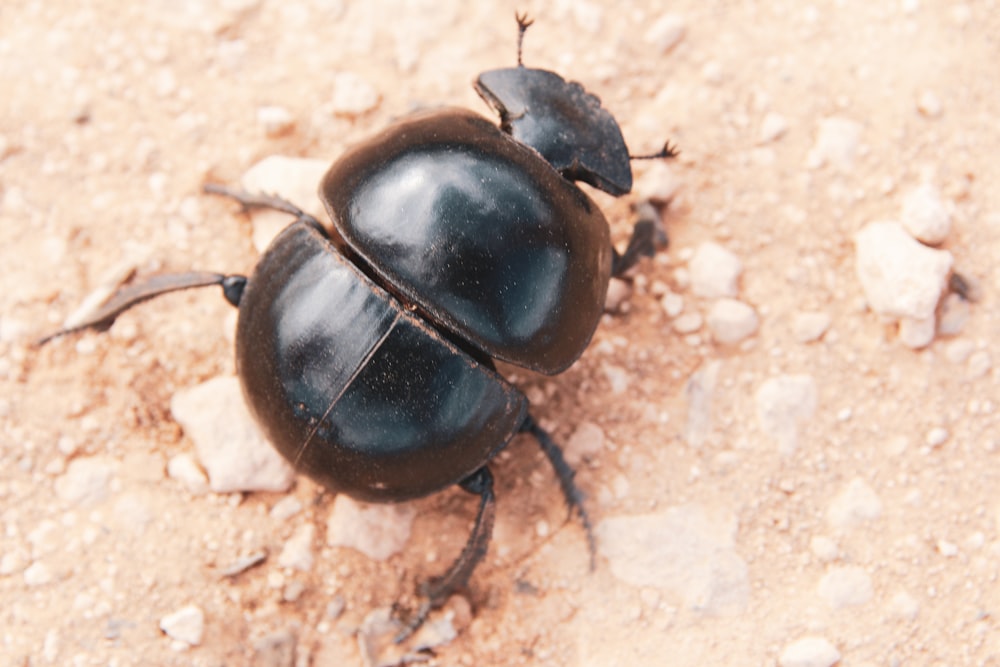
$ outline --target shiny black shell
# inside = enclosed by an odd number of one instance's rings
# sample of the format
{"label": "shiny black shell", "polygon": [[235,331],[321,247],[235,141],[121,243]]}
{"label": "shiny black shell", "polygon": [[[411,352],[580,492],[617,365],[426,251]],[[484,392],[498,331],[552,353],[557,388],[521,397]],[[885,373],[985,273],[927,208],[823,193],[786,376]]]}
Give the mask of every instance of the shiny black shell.
{"label": "shiny black shell", "polygon": [[526,415],[527,399],[492,369],[472,358],[402,306],[339,253],[322,229],[297,221],[278,236],[261,259],[241,296],[236,338],[236,366],[249,407],[269,439],[289,462],[328,488],[366,501],[397,501],[426,495],[460,481],[478,469],[516,434]]}
{"label": "shiny black shell", "polygon": [[587,346],[601,317],[611,269],[611,248],[608,223],[597,205],[533,149],[521,143],[478,114],[458,109],[441,109],[408,117],[351,149],[329,169],[319,190],[337,231],[378,280],[444,330],[491,357],[547,374],[558,373],[572,364]]}

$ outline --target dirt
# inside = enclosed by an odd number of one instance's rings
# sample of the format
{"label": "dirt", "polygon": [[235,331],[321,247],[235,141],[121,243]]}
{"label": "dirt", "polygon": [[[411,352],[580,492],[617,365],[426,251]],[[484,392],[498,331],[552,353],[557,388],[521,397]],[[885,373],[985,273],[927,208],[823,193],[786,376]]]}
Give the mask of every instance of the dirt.
{"label": "dirt", "polygon": [[[351,633],[372,610],[412,599],[414,585],[460,551],[475,505],[454,489],[421,500],[408,548],[385,563],[324,545],[323,532],[333,497],[302,477],[292,491],[305,510],[283,522],[267,514],[282,494],[192,494],[164,472],[168,458],[193,446],[169,415],[172,393],[233,369],[230,308],[213,293],[173,294],[123,316],[107,335],[84,334],[37,349],[31,342],[54,328],[126,258],[144,272],[197,268],[246,273],[256,262],[248,220],[226,202],[199,194],[206,180],[234,183],[257,160],[273,153],[333,159],[346,147],[414,108],[451,104],[490,113],[469,85],[477,73],[516,62],[514,9],[526,10],[537,20],[525,39],[524,61],[581,82],[615,114],[634,153],[656,150],[668,137],[683,151],[670,172],[680,188],[665,217],[672,243],[663,255],[640,266],[625,313],[605,317],[590,348],[568,372],[550,379],[515,373],[539,417],[564,443],[585,420],[600,427],[606,443],[578,475],[596,521],[694,505],[735,519],[734,551],[747,565],[750,595],[744,607],[720,615],[695,608],[670,589],[630,586],[614,576],[603,557],[590,573],[581,528],[566,516],[556,481],[533,442],[517,438],[496,464],[499,534],[471,585],[472,620],[428,661],[444,665],[773,665],[795,640],[817,635],[836,647],[842,665],[1000,665],[1000,455],[997,311],[1000,257],[1000,90],[995,85],[1000,15],[996,2],[648,2],[557,2],[552,7],[458,2],[299,3],[235,0],[210,8],[196,2],[13,2],[0,9],[0,263],[0,558],[0,654],[4,665],[249,665],[262,638],[284,631],[297,638],[297,665],[361,664]],[[960,331],[917,351],[900,344],[895,324],[868,310],[854,268],[852,235],[868,221],[898,218],[901,194],[927,180],[938,186],[952,208],[953,227],[944,245],[982,293]],[[738,346],[715,345],[707,330],[678,335],[660,301],[665,288],[683,296],[686,311],[706,312],[711,302],[688,292],[683,271],[694,247],[712,239],[744,262],[739,297],[761,316],[759,332]],[[818,389],[817,409],[788,452],[760,429],[754,395],[765,379],[782,374],[810,374]],[[218,573],[254,550],[276,554],[299,525],[317,525],[316,563],[308,574],[283,572],[272,559],[232,579]],[[713,360],[721,362],[706,439],[697,447],[685,439],[687,379]],[[846,117],[862,127],[856,155],[843,166],[807,164],[822,118]],[[846,531],[831,529],[827,513],[837,495],[856,478],[875,491],[882,511]],[[92,456],[111,463],[104,496],[70,504],[58,487],[72,461]],[[868,599],[840,609],[819,593],[822,576],[841,565],[861,568],[872,584]],[[379,99],[363,113],[335,113],[334,75],[348,70],[369,82]],[[204,636],[196,647],[177,644],[158,629],[161,618],[191,603],[205,612]],[[597,194],[620,245],[628,238],[635,195],[616,200]],[[820,340],[801,344],[793,334],[797,314],[826,312],[833,323]],[[268,137],[257,118],[258,108],[282,105],[295,121],[290,133]],[[665,52],[646,33],[668,12],[682,18],[683,36]],[[770,142],[759,139],[768,112],[784,117],[788,131]],[[290,581],[302,583],[301,596],[285,601]]]}

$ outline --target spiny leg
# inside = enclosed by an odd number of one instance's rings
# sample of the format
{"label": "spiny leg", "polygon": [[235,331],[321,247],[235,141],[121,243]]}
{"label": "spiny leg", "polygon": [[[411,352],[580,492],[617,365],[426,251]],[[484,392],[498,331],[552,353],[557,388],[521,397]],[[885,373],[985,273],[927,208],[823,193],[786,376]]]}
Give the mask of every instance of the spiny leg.
{"label": "spiny leg", "polygon": [[269,209],[289,214],[295,217],[297,221],[305,222],[319,227],[323,227],[316,218],[282,197],[261,193],[255,194],[239,189],[220,184],[208,183],[203,186],[204,192],[227,197],[239,203],[244,210],[259,209]]}
{"label": "spiny leg", "polygon": [[489,469],[484,466],[458,484],[466,492],[480,496],[479,508],[472,531],[460,555],[443,575],[423,583],[420,588],[421,595],[425,598],[417,612],[395,639],[397,643],[404,640],[423,624],[431,610],[441,607],[457,591],[465,587],[472,573],[487,551],[495,520],[495,498],[493,490],[493,478]]}
{"label": "spiny leg", "polygon": [[518,35],[517,54],[518,66],[523,68],[522,55],[523,38],[528,28],[532,25],[534,21],[528,17],[527,13],[515,13],[515,17],[518,25]]}
{"label": "spiny leg", "polygon": [[612,265],[611,276],[620,278],[632,268],[643,257],[653,257],[658,249],[666,246],[667,242],[666,232],[659,214],[655,207],[649,203],[639,204],[638,210],[639,218],[634,227],[632,235],[624,252],[620,253],[612,247]]}
{"label": "spiny leg", "polygon": [[556,473],[565,499],[571,514],[574,510],[578,513],[587,537],[591,571],[596,568],[596,543],[590,519],[584,505],[585,495],[574,482],[575,472],[566,461],[561,448],[555,442],[548,433],[537,424],[529,414],[525,419],[520,430],[531,434],[538,442]]}
{"label": "spiny leg", "polygon": [[76,321],[68,323],[62,328],[38,340],[36,344],[41,346],[60,336],[90,329],[102,332],[110,328],[120,314],[137,305],[160,295],[175,291],[214,285],[222,286],[224,297],[234,306],[238,305],[248,278],[241,275],[226,275],[208,272],[184,272],[149,276],[121,286],[106,300],[99,306]]}

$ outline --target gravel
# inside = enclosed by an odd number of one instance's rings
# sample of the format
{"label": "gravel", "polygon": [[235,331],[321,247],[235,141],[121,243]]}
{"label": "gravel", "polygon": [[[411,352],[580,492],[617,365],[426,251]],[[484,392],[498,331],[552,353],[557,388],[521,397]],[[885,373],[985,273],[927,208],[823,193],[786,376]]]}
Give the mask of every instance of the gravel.
{"label": "gravel", "polygon": [[200,644],[203,638],[204,630],[204,612],[197,606],[192,604],[183,607],[161,618],[159,624],[160,629],[170,638],[191,646]]}
{"label": "gravel", "polygon": [[907,192],[903,197],[900,215],[900,220],[904,228],[915,238],[923,243],[931,245],[937,245],[945,241],[951,229],[951,216],[948,205],[944,200],[938,188],[933,184],[925,183]]}
{"label": "gravel", "polygon": [[171,401],[171,411],[174,418],[194,442],[198,456],[209,477],[211,490],[217,493],[227,493],[249,491],[287,491],[295,479],[294,471],[263,436],[244,403],[238,379],[233,376],[219,376],[194,387],[176,392]]}
{"label": "gravel", "polygon": [[799,639],[786,646],[781,653],[778,662],[781,667],[831,667],[840,661],[841,654],[831,642],[822,637],[809,636]]}
{"label": "gravel", "polygon": [[327,524],[327,545],[338,547],[350,547],[377,561],[384,561],[404,548],[410,536],[411,528],[416,512],[412,506],[405,504],[371,504],[359,502],[341,494],[336,497]]}
{"label": "gravel", "polygon": [[757,418],[762,431],[777,442],[779,451],[784,455],[790,455],[797,448],[800,425],[810,419],[815,412],[817,405],[817,390],[815,380],[809,375],[783,375],[770,378],[762,383],[756,393]]}
{"label": "gravel", "polygon": [[712,333],[713,338],[716,342],[727,345],[734,345],[741,342],[756,333],[759,325],[759,319],[755,310],[749,305],[739,300],[728,298],[722,298],[713,303],[707,315],[707,324]]}
{"label": "gravel", "polygon": [[871,577],[865,570],[857,566],[837,566],[829,569],[820,579],[817,589],[819,596],[834,609],[838,609],[863,605],[872,599],[873,591]]}
{"label": "gravel", "polygon": [[697,247],[688,265],[690,277],[690,288],[695,295],[706,298],[733,297],[738,296],[738,283],[743,267],[738,257],[724,247],[714,242],[704,242]]}
{"label": "gravel", "polygon": [[849,529],[880,518],[883,511],[882,501],[869,484],[860,478],[854,478],[835,497],[828,508],[827,517],[829,524],[838,529]]}

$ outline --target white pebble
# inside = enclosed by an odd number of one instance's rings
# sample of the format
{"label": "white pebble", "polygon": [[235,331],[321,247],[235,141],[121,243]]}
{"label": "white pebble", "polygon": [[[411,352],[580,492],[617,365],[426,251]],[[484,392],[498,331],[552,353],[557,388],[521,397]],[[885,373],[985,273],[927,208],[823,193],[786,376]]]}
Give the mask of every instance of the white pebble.
{"label": "white pebble", "polygon": [[941,539],[943,540],[938,540],[936,546],[939,553],[946,558],[952,558],[958,555],[959,552],[958,547],[955,543]]}
{"label": "white pebble", "polygon": [[945,347],[945,356],[950,363],[959,364],[966,362],[975,349],[975,343],[967,339],[958,339],[948,343]]}
{"label": "white pebble", "polygon": [[70,462],[64,475],[57,479],[55,483],[55,488],[57,496],[68,504],[79,505],[94,505],[105,499],[110,494],[110,484],[114,469],[109,461],[100,457],[75,458]]}
{"label": "white pebble", "polygon": [[809,420],[815,412],[817,403],[817,391],[814,379],[808,375],[782,375],[770,378],[761,384],[755,395],[758,420],[763,431],[777,441],[780,452],[784,455],[789,455],[795,450],[798,440],[798,432],[800,424]]}
{"label": "white pebble", "polygon": [[942,427],[934,427],[926,434],[925,441],[928,446],[932,448],[936,448],[941,446],[948,440],[949,436],[948,430]]}
{"label": "white pebble", "polygon": [[823,536],[813,536],[810,541],[810,548],[812,552],[820,562],[829,562],[835,560],[839,555],[839,550],[835,541],[829,537]]}
{"label": "white pebble", "polygon": [[313,544],[315,537],[315,526],[311,523],[304,523],[296,529],[292,535],[284,544],[278,559],[279,567],[290,568],[305,572],[310,571],[314,563]]}
{"label": "white pebble", "polygon": [[737,256],[719,244],[712,242],[704,242],[697,247],[689,263],[691,289],[696,295],[707,298],[736,297],[738,293],[738,281],[742,271],[742,264]]}
{"label": "white pebble", "polygon": [[838,494],[831,503],[828,509],[827,516],[829,523],[834,527],[840,529],[853,528],[866,522],[880,518],[882,514],[882,501],[871,487],[862,478],[853,478]]}
{"label": "white pebble", "polygon": [[911,621],[914,620],[919,612],[919,602],[911,595],[905,591],[895,594],[889,602],[889,610],[892,615],[903,620]]}
{"label": "white pebble", "polygon": [[695,332],[699,330],[703,323],[703,318],[701,314],[697,312],[689,312],[681,315],[674,319],[672,325],[675,331],[682,334],[687,334]]}
{"label": "white pebble", "polygon": [[735,550],[736,520],[734,516],[710,512],[697,505],[682,505],[651,514],[614,517],[603,520],[596,528],[599,551],[609,560],[612,576],[634,587],[673,591],[681,596],[689,608],[709,614],[730,614],[744,611],[749,601],[750,590],[747,565]]}
{"label": "white pebble", "polygon": [[353,548],[374,560],[383,561],[402,550],[409,539],[413,520],[416,512],[412,506],[405,504],[371,504],[353,500],[345,495],[341,494],[336,497],[327,524],[327,542],[329,546]]}
{"label": "white pebble", "polygon": [[632,288],[629,282],[616,278],[612,277],[609,282],[604,305],[605,312],[620,312],[632,293]]}
{"label": "white pebble", "polygon": [[362,77],[352,72],[340,72],[332,75],[333,91],[330,103],[330,109],[333,114],[351,117],[358,116],[375,108],[379,103],[380,97],[375,87]]}
{"label": "white pebble", "polygon": [[822,120],[819,126],[816,140],[807,157],[806,163],[808,168],[818,168],[826,164],[830,164],[841,171],[849,171],[853,168],[859,145],[862,129],[860,124],[852,120],[839,117],[830,117]]}
{"label": "white pebble", "polygon": [[714,339],[720,343],[730,345],[738,343],[757,332],[759,320],[756,312],[751,306],[735,299],[723,298],[716,301],[709,310],[707,317],[707,322]]}
{"label": "white pebble", "polygon": [[268,137],[279,137],[290,133],[294,128],[295,122],[294,118],[287,108],[280,106],[263,106],[257,109],[257,121],[260,126]]}
{"label": "white pebble", "polygon": [[198,645],[202,642],[204,627],[204,613],[200,608],[194,605],[188,605],[160,619],[159,627],[167,636],[190,645]]}
{"label": "white pebble", "polygon": [[937,328],[936,321],[936,317],[933,315],[929,317],[921,319],[917,319],[906,317],[901,318],[899,322],[899,339],[902,344],[911,349],[921,349],[927,346],[933,341]]}
{"label": "white pebble", "polygon": [[196,494],[206,493],[209,489],[207,476],[192,455],[188,453],[181,453],[174,456],[168,461],[167,468],[168,476],[180,482],[190,492]]}
{"label": "white pebble", "polygon": [[928,118],[935,118],[940,117],[943,111],[943,106],[939,97],[931,91],[923,91],[919,96],[917,100],[916,106],[919,113]]}
{"label": "white pebble", "polygon": [[662,16],[647,29],[644,35],[644,40],[660,53],[665,54],[676,46],[684,36],[686,29],[686,23],[684,17],[676,14],[667,14]]}
{"label": "white pebble", "polygon": [[801,312],[796,315],[793,324],[793,335],[796,341],[800,343],[807,343],[815,341],[821,338],[829,328],[832,321],[830,315],[824,312]]}
{"label": "white pebble", "polygon": [[23,573],[23,579],[26,586],[33,587],[45,585],[53,581],[54,577],[50,569],[44,563],[36,561],[27,567]]}
{"label": "white pebble", "polygon": [[668,292],[662,296],[660,301],[662,308],[669,318],[675,318],[683,311],[684,305],[683,297],[680,295],[673,292]]}
{"label": "white pebble", "polygon": [[836,609],[862,605],[871,600],[873,593],[871,578],[862,568],[855,566],[841,566],[831,568],[820,580],[818,587],[818,593],[830,606]]}
{"label": "white pebble", "polygon": [[669,163],[662,160],[658,160],[649,165],[644,172],[637,180],[633,191],[638,201],[646,200],[660,204],[669,203],[675,196],[682,183]]}
{"label": "white pebble", "polygon": [[779,658],[779,667],[832,667],[840,660],[841,655],[834,645],[824,638],[820,637],[805,637],[786,646]]}
{"label": "white pebble", "polygon": [[212,491],[219,493],[250,491],[285,491],[293,484],[295,474],[292,468],[268,442],[253,419],[244,401],[238,378],[232,376],[220,376],[193,387],[176,392],[171,400],[171,413],[193,442],[199,458],[208,474]]}
{"label": "white pebble", "polygon": [[944,298],[939,309],[937,328],[937,334],[945,336],[954,336],[960,334],[970,317],[970,307],[968,301],[954,293],[947,293]]}
{"label": "white pebble", "polygon": [[906,193],[903,198],[900,216],[900,220],[905,229],[918,240],[929,245],[937,245],[946,240],[951,228],[951,216],[948,204],[943,200],[939,189],[931,183],[925,183]]}
{"label": "white pebble", "polygon": [[770,143],[782,137],[788,131],[788,123],[786,118],[781,114],[774,112],[768,112],[762,120],[759,135],[759,143]]}
{"label": "white pebble", "polygon": [[280,521],[284,521],[298,514],[302,509],[302,504],[296,496],[289,495],[276,502],[274,506],[270,509],[269,515],[274,519]]}
{"label": "white pebble", "polygon": [[856,249],[856,272],[869,304],[876,312],[887,315],[922,320],[932,317],[946,285],[953,260],[950,252],[929,248],[915,240],[897,222],[878,222],[866,225],[855,237]]}
{"label": "white pebble", "polygon": [[566,462],[573,466],[577,466],[582,462],[591,460],[597,457],[603,449],[605,437],[603,430],[597,425],[591,422],[583,421],[578,424],[574,432],[567,441],[564,451]]}

